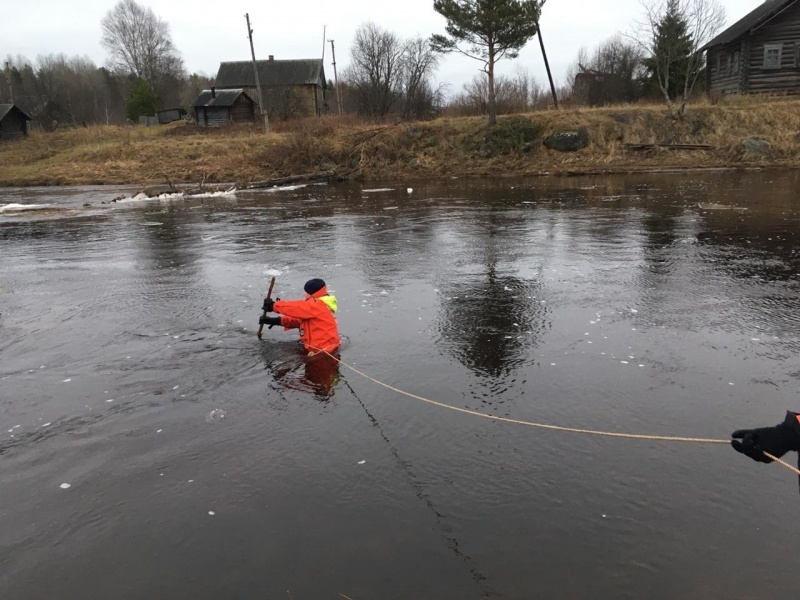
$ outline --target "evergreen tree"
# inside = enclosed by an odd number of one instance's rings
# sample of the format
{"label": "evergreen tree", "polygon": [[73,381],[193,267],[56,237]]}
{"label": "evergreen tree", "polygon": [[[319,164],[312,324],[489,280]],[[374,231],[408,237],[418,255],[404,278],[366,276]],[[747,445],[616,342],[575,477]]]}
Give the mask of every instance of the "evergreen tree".
{"label": "evergreen tree", "polygon": [[147,82],[142,79],[136,79],[131,89],[126,106],[126,115],[133,123],[137,123],[140,115],[154,115],[156,111],[156,95],[152,88]]}
{"label": "evergreen tree", "polygon": [[692,60],[695,44],[689,31],[689,25],[679,0],[668,0],[664,12],[656,26],[651,55],[642,61],[648,73],[647,80],[650,87],[656,92],[665,87],[670,99],[676,100],[682,94],[687,76],[692,80],[697,79],[698,72],[702,67],[702,61]]}
{"label": "evergreen tree", "polygon": [[[496,122],[495,63],[502,58],[516,58],[522,48],[538,31],[538,24],[543,0],[434,0],[434,10],[446,18],[447,22],[445,29],[447,35],[435,34],[431,39],[434,48],[442,52],[459,52],[469,57],[484,63],[484,70],[488,79],[488,101],[489,125],[493,126]],[[463,43],[464,49],[458,46]]]}

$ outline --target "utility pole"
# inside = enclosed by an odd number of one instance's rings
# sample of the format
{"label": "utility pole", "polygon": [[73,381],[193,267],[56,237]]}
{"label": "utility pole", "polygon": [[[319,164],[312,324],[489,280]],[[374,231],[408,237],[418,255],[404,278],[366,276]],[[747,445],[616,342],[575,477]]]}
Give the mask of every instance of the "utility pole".
{"label": "utility pole", "polygon": [[539,40],[550,85],[552,95],[554,103],[556,110],[559,108],[557,95],[553,81],[544,45],[541,33],[541,28],[540,24],[537,19],[537,33]]}
{"label": "utility pole", "polygon": [[338,108],[338,112],[341,117],[342,114],[342,105],[340,91],[338,83],[338,77],[336,68],[335,51],[334,40],[331,38],[330,42],[332,49],[332,56],[335,80],[335,86],[337,101]]}
{"label": "utility pole", "polygon": [[9,98],[9,103],[14,104],[13,94],[13,90],[11,72],[11,68],[10,64],[7,60],[5,63],[5,73],[9,90],[10,100]]}
{"label": "utility pole", "polygon": [[255,79],[255,83],[257,90],[259,106],[264,120],[264,128],[265,132],[269,132],[268,114],[263,102],[262,91],[260,84],[256,59],[255,56],[252,35],[253,31],[250,25],[249,17],[249,13],[246,13],[245,17],[246,17],[248,33]]}

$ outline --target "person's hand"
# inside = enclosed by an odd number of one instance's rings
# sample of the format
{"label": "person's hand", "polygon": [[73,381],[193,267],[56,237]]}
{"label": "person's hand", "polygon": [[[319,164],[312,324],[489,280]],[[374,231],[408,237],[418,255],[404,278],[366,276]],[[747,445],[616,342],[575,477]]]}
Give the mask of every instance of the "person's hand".
{"label": "person's hand", "polygon": [[259,318],[259,325],[267,325],[271,328],[273,326],[277,325],[281,325],[281,316],[275,317],[263,316]]}
{"label": "person's hand", "polygon": [[769,427],[753,429],[744,429],[733,432],[731,444],[734,449],[756,461],[766,463],[774,461],[763,454],[766,452],[778,458],[792,450],[796,451],[800,450],[800,422],[798,422],[797,414],[787,411],[785,421],[773,427]]}
{"label": "person's hand", "polygon": [[270,298],[266,298],[263,304],[262,309],[267,312],[273,312],[274,305],[275,301]]}

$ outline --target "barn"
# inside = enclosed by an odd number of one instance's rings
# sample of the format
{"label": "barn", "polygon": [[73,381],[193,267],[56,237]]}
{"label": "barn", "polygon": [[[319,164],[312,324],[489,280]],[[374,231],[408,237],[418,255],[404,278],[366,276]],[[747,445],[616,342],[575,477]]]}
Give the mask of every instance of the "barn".
{"label": "barn", "polygon": [[741,93],[764,93],[795,94],[800,93],[800,0],[767,0],[702,47],[707,53],[706,83],[709,94],[718,96]]}
{"label": "barn", "polygon": [[[264,103],[267,108],[269,117],[284,118],[320,115],[328,111],[326,94],[327,86],[322,59],[293,59],[277,60],[271,54],[268,59],[257,61],[258,77]],[[259,98],[255,82],[255,73],[252,61],[221,62],[215,81],[217,89],[243,88],[254,98]]]}
{"label": "barn", "polygon": [[216,127],[236,123],[251,122],[255,121],[258,110],[257,105],[243,89],[236,89],[218,90],[214,87],[208,90],[203,90],[193,104],[196,124],[206,127]]}
{"label": "barn", "polygon": [[27,113],[14,104],[0,104],[0,142],[10,141],[23,138],[28,135],[29,125],[31,118]]}

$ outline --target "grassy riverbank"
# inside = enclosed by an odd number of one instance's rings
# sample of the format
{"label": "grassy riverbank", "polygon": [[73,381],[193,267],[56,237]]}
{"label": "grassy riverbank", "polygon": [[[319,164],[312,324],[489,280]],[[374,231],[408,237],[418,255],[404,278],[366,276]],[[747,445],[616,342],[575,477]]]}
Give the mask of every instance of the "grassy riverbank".
{"label": "grassy riverbank", "polygon": [[[240,126],[218,130],[203,130],[185,122],[159,127],[95,127],[71,129],[49,133],[34,131],[26,141],[0,145],[0,185],[143,184],[236,182],[240,184],[323,170],[335,170],[339,178],[371,180],[393,178],[413,179],[449,176],[491,176],[621,172],[681,168],[758,167],[800,167],[800,99],[763,100],[743,98],[725,104],[691,106],[685,122],[672,121],[660,105],[593,109],[567,109],[501,117],[496,129],[488,130],[485,117],[445,118],[419,123],[376,124],[347,117],[331,117],[276,124],[268,135],[253,127]],[[547,149],[542,142],[550,134],[583,128],[588,134],[590,145],[578,151],[565,153]],[[626,143],[707,144],[710,149],[680,150],[657,148],[651,151],[631,150]],[[767,152],[757,154],[746,151],[742,141],[750,137],[762,137],[770,144]]]}

